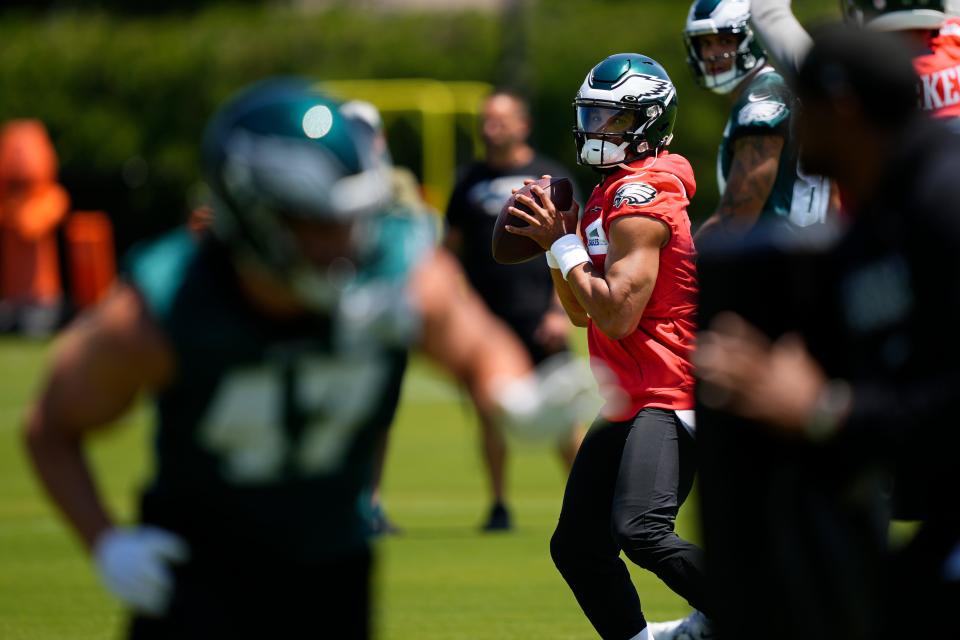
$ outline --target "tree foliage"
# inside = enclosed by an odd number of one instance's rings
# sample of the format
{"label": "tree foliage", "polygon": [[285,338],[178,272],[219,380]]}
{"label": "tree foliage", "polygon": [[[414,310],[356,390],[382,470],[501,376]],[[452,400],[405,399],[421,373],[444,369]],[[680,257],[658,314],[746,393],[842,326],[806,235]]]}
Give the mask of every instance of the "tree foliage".
{"label": "tree foliage", "polygon": [[[209,4],[185,12],[186,3],[174,3],[171,11],[129,12],[108,1],[81,10],[81,2],[53,4],[44,10],[17,8],[0,11],[0,120],[34,116],[47,124],[61,157],[61,177],[73,196],[75,208],[106,209],[114,219],[121,244],[180,222],[200,191],[197,148],[205,120],[222,100],[247,83],[275,74],[305,75],[319,79],[424,77],[446,80],[481,80],[497,85],[520,80],[533,101],[536,147],[573,166],[572,99],[588,68],[608,54],[633,49],[662,61],[678,86],[681,107],[674,150],[690,157],[701,185],[692,212],[702,218],[715,203],[714,155],[726,112],[725,100],[694,87],[686,68],[680,35],[687,6],[677,0],[542,0],[506,20],[487,12],[385,12],[351,9],[349,3],[335,3],[322,12],[301,12],[285,4],[237,3]],[[830,13],[834,2],[816,0],[806,13]],[[399,130],[394,141],[401,148],[416,137]],[[582,185],[589,188],[590,173],[577,170]]]}

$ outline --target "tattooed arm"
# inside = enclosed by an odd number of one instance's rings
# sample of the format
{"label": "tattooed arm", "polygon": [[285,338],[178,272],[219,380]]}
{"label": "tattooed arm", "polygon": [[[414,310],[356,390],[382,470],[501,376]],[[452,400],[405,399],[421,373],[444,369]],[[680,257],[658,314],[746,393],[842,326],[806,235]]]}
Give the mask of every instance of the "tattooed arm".
{"label": "tattooed arm", "polygon": [[726,187],[716,211],[701,227],[696,235],[696,239],[701,239],[706,235],[722,228],[732,231],[746,231],[756,222],[774,186],[779,166],[779,158],[785,142],[784,138],[778,135],[755,135],[741,137],[735,141],[732,163]]}

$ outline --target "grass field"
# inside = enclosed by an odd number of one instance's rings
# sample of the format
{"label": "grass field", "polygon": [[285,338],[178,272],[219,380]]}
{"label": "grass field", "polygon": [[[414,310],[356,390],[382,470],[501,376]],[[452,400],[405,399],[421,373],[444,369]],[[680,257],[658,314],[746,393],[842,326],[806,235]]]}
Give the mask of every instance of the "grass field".
{"label": "grass field", "polygon": [[[405,384],[403,400],[393,434],[384,487],[385,500],[392,518],[405,529],[403,535],[378,543],[377,623],[382,640],[531,639],[537,638],[568,639],[596,637],[549,558],[548,541],[559,510],[564,477],[556,457],[543,450],[519,450],[511,459],[511,487],[517,532],[485,536],[476,529],[488,505],[472,414],[462,404],[457,390],[422,362],[414,362]],[[45,344],[0,339],[0,640],[82,640],[120,637],[123,612],[102,590],[83,552],[49,506],[29,472],[20,442],[20,426],[24,407],[37,385],[47,348]],[[144,405],[94,443],[92,457],[106,498],[119,517],[130,519],[138,487],[149,473],[149,408]],[[651,574],[631,566],[648,618],[656,620],[683,616],[689,608]],[[694,532],[690,505],[681,514],[679,529],[686,536]]]}

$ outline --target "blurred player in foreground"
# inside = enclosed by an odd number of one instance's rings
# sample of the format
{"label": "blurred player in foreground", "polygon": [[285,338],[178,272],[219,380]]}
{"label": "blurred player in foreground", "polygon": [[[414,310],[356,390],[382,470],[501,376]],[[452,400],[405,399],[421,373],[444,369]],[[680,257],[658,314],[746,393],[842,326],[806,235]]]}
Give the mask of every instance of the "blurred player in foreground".
{"label": "blurred player in foreground", "polygon": [[[391,165],[389,172],[391,196],[387,211],[390,215],[404,217],[412,216],[418,217],[435,215],[427,203],[422,200],[415,177],[409,169],[396,165]],[[374,459],[370,501],[370,529],[374,536],[399,534],[402,530],[395,525],[388,516],[382,501],[381,487],[389,440],[389,429],[382,431]],[[367,127],[373,138],[374,151],[385,155],[386,160],[390,162],[388,145],[382,117],[378,109],[371,103],[360,100],[350,100],[341,105],[341,113],[361,127]],[[433,218],[421,220],[415,224],[424,229],[429,229]]]}
{"label": "blurred player in foreground", "polygon": [[[456,185],[447,208],[445,245],[460,261],[469,281],[488,307],[514,331],[536,364],[556,354],[568,351],[568,338],[571,326],[554,292],[548,268],[540,260],[513,265],[498,264],[492,257],[490,243],[498,213],[513,189],[522,186],[524,181],[545,174],[558,175],[563,169],[553,161],[539,154],[527,142],[532,128],[529,108],[522,96],[499,90],[485,100],[481,114],[481,131],[486,153],[485,159],[469,166]],[[506,497],[506,472],[507,450],[501,430],[481,419],[484,458],[490,480],[493,503],[483,528],[487,531],[504,531],[512,528],[512,520]],[[559,442],[559,455],[568,468],[573,462],[582,434],[580,429],[570,424],[570,431]]]}
{"label": "blurred player in foreground", "polygon": [[[914,67],[920,79],[919,90],[921,108],[935,117],[949,120],[954,129],[960,128],[960,90],[957,86],[957,73],[960,66],[960,21],[955,0],[839,0],[845,18],[850,25],[877,31],[896,33],[912,51]],[[756,29],[785,73],[794,74],[812,44],[809,36],[791,13],[790,0],[753,0],[753,16]]]}
{"label": "blurred player in foreground", "polygon": [[[106,587],[134,611],[130,638],[295,638],[310,630],[321,637],[368,638],[370,560],[364,511],[374,452],[399,396],[399,379],[408,348],[417,347],[467,386],[479,410],[504,425],[531,429],[568,420],[583,381],[563,368],[541,386],[521,345],[462,287],[456,261],[434,247],[418,219],[382,213],[390,198],[388,165],[371,134],[341,113],[338,105],[303,82],[288,80],[258,84],[224,106],[209,124],[203,146],[204,171],[217,200],[213,231],[199,244],[185,229],[143,247],[132,259],[130,276],[98,309],[75,324],[58,343],[46,383],[29,416],[25,438],[39,478],[91,554]],[[124,414],[142,391],[156,396],[155,474],[143,496],[139,525],[118,525],[104,507],[84,457],[85,439]]]}
{"label": "blurred player in foreground", "polygon": [[824,221],[831,201],[831,184],[827,179],[802,173],[798,164],[796,143],[793,134],[793,122],[797,106],[795,98],[783,77],[767,64],[767,54],[750,27],[750,0],[695,0],[690,8],[684,32],[689,64],[699,85],[715,93],[730,96],[732,107],[718,152],[717,166],[721,196],[716,212],[707,220],[698,232],[698,238],[717,229],[743,233],[762,217],[780,216],[799,228]]}
{"label": "blurred player in foreground", "polygon": [[674,520],[693,483],[696,463],[692,421],[693,383],[690,355],[693,346],[696,290],[695,252],[686,208],[696,188],[692,169],[686,159],[668,152],[677,112],[676,89],[661,64],[639,54],[616,54],[593,67],[575,98],[578,161],[597,170],[602,176],[585,207],[577,236],[575,217],[565,220],[541,188],[534,189],[544,206],[525,196],[517,198],[535,212],[532,216],[514,208],[511,213],[530,225],[507,230],[533,239],[547,251],[554,284],[573,324],[587,328],[591,358],[610,368],[628,397],[608,402],[586,436],[572,468],[551,549],[555,563],[601,638],[612,640],[651,640],[636,590],[619,553],[652,572],[699,610],[705,606],[706,591],[702,550],[675,534]]}
{"label": "blurred player in foreground", "polygon": [[[767,264],[732,285],[746,292],[738,315],[710,312],[716,320],[701,336],[696,356],[703,403],[714,411],[701,415],[703,437],[718,432],[711,442],[766,442],[767,451],[787,464],[769,469],[761,451],[739,452],[730,446],[717,452],[717,476],[740,477],[725,495],[705,475],[705,524],[712,582],[726,595],[718,599],[717,623],[730,638],[859,638],[957,637],[951,611],[960,600],[960,492],[955,469],[960,433],[955,426],[960,375],[960,343],[950,333],[960,320],[960,143],[944,124],[917,112],[916,76],[903,43],[889,36],[835,26],[820,31],[797,76],[797,93],[804,106],[798,128],[804,165],[835,180],[849,198],[851,225],[833,248],[806,258],[786,255],[781,245],[757,253]],[[916,538],[887,565],[883,561],[883,517],[870,518],[870,504],[882,504],[882,491],[861,472],[892,460],[921,491],[927,516]],[[771,334],[754,327],[772,317],[771,308],[788,304],[812,311],[790,333]],[[795,286],[783,292],[758,290],[764,273],[780,264],[792,265]],[[741,492],[750,490],[763,508],[740,502]],[[712,530],[726,531],[723,546],[713,546]],[[781,540],[781,554],[766,553],[770,540]],[[741,417],[740,422],[722,422],[713,412]],[[712,296],[704,265],[704,298]],[[750,536],[736,527],[748,517]],[[763,441],[763,431],[782,436]],[[716,262],[704,246],[703,260]],[[787,490],[770,494],[769,485]]]}

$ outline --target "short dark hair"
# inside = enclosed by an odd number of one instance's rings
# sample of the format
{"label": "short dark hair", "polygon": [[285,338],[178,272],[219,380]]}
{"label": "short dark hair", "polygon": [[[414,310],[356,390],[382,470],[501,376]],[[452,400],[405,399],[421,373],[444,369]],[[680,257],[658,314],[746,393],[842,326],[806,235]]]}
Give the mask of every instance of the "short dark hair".
{"label": "short dark hair", "polygon": [[813,47],[801,66],[795,79],[796,91],[801,103],[807,100],[833,100],[851,98],[859,104],[865,117],[876,126],[887,129],[899,127],[918,112],[918,97],[919,79],[914,69],[911,53],[902,39],[890,34],[852,28],[841,24],[828,24],[813,31]]}

